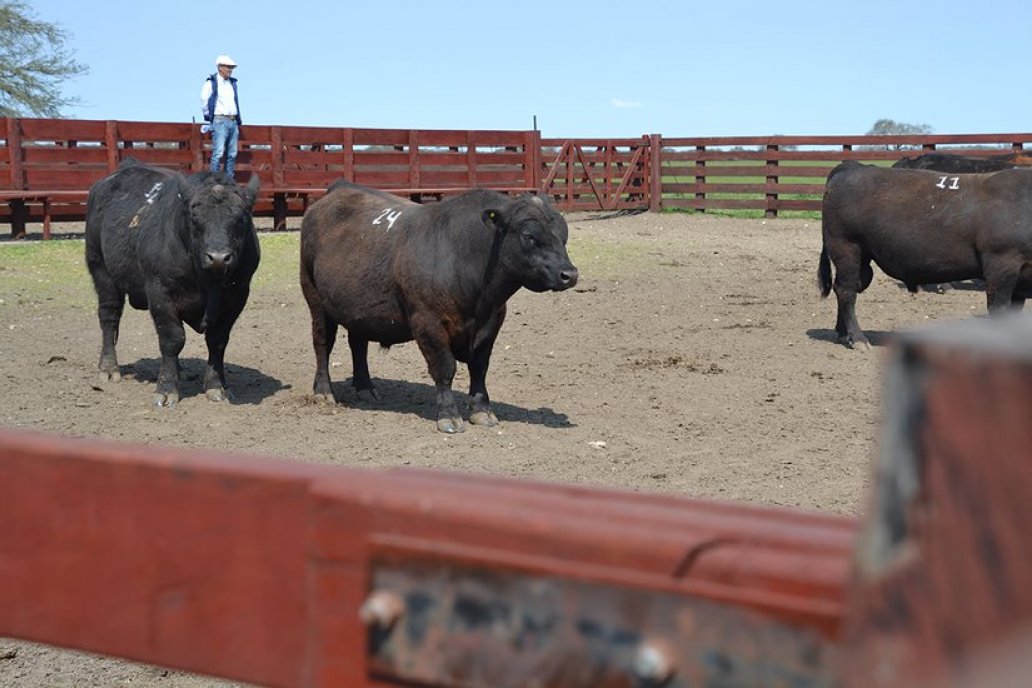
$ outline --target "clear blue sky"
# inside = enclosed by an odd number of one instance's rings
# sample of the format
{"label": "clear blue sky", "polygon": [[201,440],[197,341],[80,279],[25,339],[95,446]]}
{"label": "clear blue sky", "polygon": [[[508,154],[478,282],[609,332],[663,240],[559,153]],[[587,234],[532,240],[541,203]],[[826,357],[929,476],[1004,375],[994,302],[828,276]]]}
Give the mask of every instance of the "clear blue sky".
{"label": "clear blue sky", "polygon": [[878,118],[928,125],[938,134],[1029,132],[1032,128],[1032,3],[1027,0],[866,0],[859,2],[770,0],[705,2],[642,0],[547,1],[531,0],[320,2],[297,0],[221,2],[217,0],[130,1],[32,0],[37,18],[58,23],[71,34],[69,46],[90,73],[66,83],[65,92],[82,100],[65,114],[78,118],[182,122],[199,116],[199,90],[217,55],[226,52],[237,61],[244,123],[430,129],[530,129],[535,115],[543,135],[551,137],[634,137],[651,132],[672,136],[864,134]]}

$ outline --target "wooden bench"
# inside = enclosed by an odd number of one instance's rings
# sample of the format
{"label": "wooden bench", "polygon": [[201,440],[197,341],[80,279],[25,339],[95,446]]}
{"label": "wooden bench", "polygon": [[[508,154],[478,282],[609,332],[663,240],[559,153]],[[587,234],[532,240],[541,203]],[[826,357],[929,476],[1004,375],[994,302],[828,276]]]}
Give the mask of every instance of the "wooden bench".
{"label": "wooden bench", "polygon": [[88,195],[88,190],[52,190],[48,191],[34,190],[0,190],[0,202],[6,201],[10,207],[11,215],[11,238],[22,238],[26,233],[26,225],[29,216],[28,203],[40,203],[42,207],[43,240],[50,240],[53,211],[52,205],[54,202],[74,204],[84,204]]}

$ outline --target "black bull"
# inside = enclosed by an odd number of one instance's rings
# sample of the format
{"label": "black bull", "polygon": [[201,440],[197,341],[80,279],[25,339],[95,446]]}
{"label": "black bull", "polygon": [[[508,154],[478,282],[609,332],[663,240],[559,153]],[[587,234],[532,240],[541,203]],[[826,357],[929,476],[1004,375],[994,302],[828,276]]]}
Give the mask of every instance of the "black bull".
{"label": "black bull", "polygon": [[435,385],[437,428],[445,432],[461,432],[464,423],[451,387],[458,360],[467,364],[470,376],[470,423],[484,425],[497,424],[486,386],[486,376],[493,346],[506,314],[506,302],[521,286],[537,292],[568,289],[577,282],[578,274],[565,249],[568,233],[566,222],[544,199],[527,195],[512,199],[496,192],[475,190],[439,203],[420,205],[380,192],[340,181],[306,211],[301,228],[301,286],[311,313],[316,366],[313,392],[325,401],[334,401],[328,363],[339,325],[345,328],[353,362],[353,384],[361,398],[377,399],[366,361],[369,341],[387,346],[416,339]]}
{"label": "black bull", "polygon": [[205,172],[188,177],[129,161],[93,186],[88,196],[85,236],[86,260],[96,288],[102,343],[99,367],[103,379],[121,379],[115,348],[126,297],[135,309],[148,309],[158,334],[161,362],[154,401],[157,406],[173,406],[179,401],[179,355],[185,343],[184,322],[205,336],[209,359],[204,379],[205,396],[216,402],[227,398],[223,358],[232,327],[247,302],[251,278],[259,264],[259,247],[251,213],[259,185],[256,175],[247,187],[238,187],[224,175]]}
{"label": "black bull", "polygon": [[892,168],[903,169],[924,169],[950,173],[984,173],[998,171],[1015,167],[1023,163],[1027,164],[1027,158],[1013,154],[995,155],[982,158],[970,157],[946,153],[927,153],[912,158],[904,157],[893,164]]}
{"label": "black bull", "polygon": [[870,345],[856,320],[855,299],[873,280],[872,261],[890,276],[903,282],[913,292],[920,284],[984,278],[989,312],[1012,307],[1021,308],[1032,291],[1032,170],[1013,169],[987,174],[952,175],[924,170],[888,169],[848,162],[837,166],[829,175],[822,204],[823,247],[817,272],[822,296],[827,296],[833,287],[838,301],[836,332],[846,346]]}

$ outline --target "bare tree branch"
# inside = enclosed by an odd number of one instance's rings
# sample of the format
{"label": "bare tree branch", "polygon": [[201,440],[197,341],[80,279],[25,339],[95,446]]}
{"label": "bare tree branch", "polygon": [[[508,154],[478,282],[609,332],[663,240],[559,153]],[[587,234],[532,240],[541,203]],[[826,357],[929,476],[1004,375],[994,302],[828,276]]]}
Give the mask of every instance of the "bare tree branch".
{"label": "bare tree branch", "polygon": [[0,0],[0,116],[30,115],[48,117],[58,117],[62,108],[75,104],[78,100],[63,96],[60,86],[70,78],[84,74],[88,71],[86,66],[74,61],[65,45],[68,34],[57,25],[33,18],[28,3],[19,0]]}

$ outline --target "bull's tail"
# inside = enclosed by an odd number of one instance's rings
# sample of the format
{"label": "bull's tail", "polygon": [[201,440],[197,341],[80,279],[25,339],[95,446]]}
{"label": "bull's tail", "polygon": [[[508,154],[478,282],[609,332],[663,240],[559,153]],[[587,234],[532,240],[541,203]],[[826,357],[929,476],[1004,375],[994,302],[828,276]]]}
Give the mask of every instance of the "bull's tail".
{"label": "bull's tail", "polygon": [[822,298],[826,298],[830,294],[832,287],[832,268],[831,263],[826,246],[822,246],[822,250],[820,256],[818,274],[818,284],[820,292]]}

